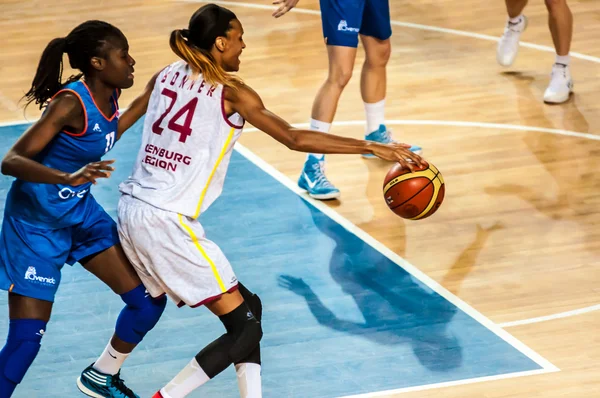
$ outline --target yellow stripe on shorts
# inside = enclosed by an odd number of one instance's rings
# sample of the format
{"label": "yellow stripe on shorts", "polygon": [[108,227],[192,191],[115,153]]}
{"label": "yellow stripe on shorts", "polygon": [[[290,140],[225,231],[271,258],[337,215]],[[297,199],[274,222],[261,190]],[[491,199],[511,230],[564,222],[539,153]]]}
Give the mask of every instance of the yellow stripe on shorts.
{"label": "yellow stripe on shorts", "polygon": [[222,280],[214,263],[207,254],[200,244],[198,239],[193,230],[189,226],[184,223],[183,216],[178,213],[179,221],[182,226],[188,233],[191,237],[194,244],[206,261],[209,263],[214,276],[222,292],[225,293],[227,290]]}

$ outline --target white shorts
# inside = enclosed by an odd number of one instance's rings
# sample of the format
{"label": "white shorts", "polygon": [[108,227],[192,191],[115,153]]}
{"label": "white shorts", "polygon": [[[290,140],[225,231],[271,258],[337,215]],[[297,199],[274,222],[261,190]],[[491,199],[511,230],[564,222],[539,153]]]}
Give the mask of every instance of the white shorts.
{"label": "white shorts", "polygon": [[146,288],[152,297],[157,297],[166,293],[179,306],[188,305],[194,307],[210,302],[226,292],[236,290],[238,283],[237,279],[229,262],[218,246],[213,242],[206,239],[204,229],[198,221],[176,213],[159,209],[128,195],[121,195],[118,206],[118,229],[122,247]]}

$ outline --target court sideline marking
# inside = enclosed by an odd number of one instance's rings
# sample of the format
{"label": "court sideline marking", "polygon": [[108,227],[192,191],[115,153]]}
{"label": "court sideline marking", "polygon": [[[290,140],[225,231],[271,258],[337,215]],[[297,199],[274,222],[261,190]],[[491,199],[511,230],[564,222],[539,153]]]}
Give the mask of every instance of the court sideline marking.
{"label": "court sideline marking", "polygon": [[342,398],[360,398],[377,397],[390,394],[413,391],[418,391],[495,380],[534,375],[560,371],[560,369],[547,360],[456,296],[434,280],[347,219],[321,201],[311,198],[291,180],[268,163],[238,142],[235,147],[236,151],[272,177],[337,223],[372,247],[380,253],[395,263],[432,290],[492,332],[543,368],[531,371],[515,372],[492,376],[465,379],[449,382],[429,384],[393,390],[380,391],[364,394],[348,396]]}
{"label": "court sideline marking", "polygon": [[[507,124],[480,122],[456,121],[430,120],[386,120],[386,125],[409,125],[422,126],[467,127],[494,129],[514,130],[528,132],[527,131],[567,136],[585,139],[600,141],[600,135],[579,132],[567,130],[528,126]],[[331,125],[340,127],[351,126],[362,126],[366,124],[365,120],[351,120],[347,121],[334,121]],[[291,125],[297,128],[305,128],[309,127],[309,123],[295,123]],[[244,129],[244,133],[250,133],[260,131],[255,128]]]}

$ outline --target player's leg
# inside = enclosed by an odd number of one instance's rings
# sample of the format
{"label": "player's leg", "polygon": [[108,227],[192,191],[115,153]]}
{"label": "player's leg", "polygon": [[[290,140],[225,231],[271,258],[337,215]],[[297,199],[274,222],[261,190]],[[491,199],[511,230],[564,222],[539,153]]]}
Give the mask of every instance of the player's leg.
{"label": "player's leg", "polygon": [[[183,397],[218,374],[233,363],[241,363],[248,361],[259,345],[263,332],[258,318],[254,315],[256,300],[244,289],[240,292],[240,285],[227,258],[217,245],[206,238],[204,230],[198,221],[174,213],[158,210],[134,199],[122,200],[130,206],[119,206],[119,225],[120,231],[127,225],[133,229],[140,230],[139,225],[151,225],[153,229],[161,230],[160,235],[150,235],[146,233],[129,234],[132,244],[144,261],[144,265],[152,274],[156,282],[163,286],[168,295],[181,306],[187,305],[194,307],[205,305],[221,320],[227,332],[200,351],[180,373],[155,396],[174,397]],[[261,391],[260,386],[253,385],[248,387],[248,391]],[[249,383],[260,383],[260,378],[251,378]],[[249,302],[245,303],[243,294],[249,298]],[[249,395],[248,398],[260,398],[255,395]]]}
{"label": "player's leg", "polygon": [[[233,363],[242,363],[258,346],[262,337],[262,328],[260,322],[254,315],[238,290],[221,295],[217,300],[205,304],[209,310],[219,317],[227,332],[200,351],[177,376],[157,393],[154,397],[175,398],[180,398],[184,397],[220,373]],[[247,397],[260,398],[260,396],[252,395],[246,395]]]}
{"label": "player's leg", "polygon": [[551,103],[561,103],[567,101],[573,88],[573,83],[569,69],[570,59],[569,54],[572,36],[573,24],[573,17],[566,0],[544,0],[549,13],[548,22],[556,52],[556,58],[552,69],[551,80],[549,85],[544,94],[544,101]]}
{"label": "player's leg", "polygon": [[[365,50],[365,61],[362,68],[361,77],[361,94],[365,108],[366,124],[365,139],[386,144],[392,142],[391,134],[385,125],[385,100],[387,88],[387,66],[391,53],[391,28],[389,4],[388,0],[366,0],[360,32],[360,37]],[[410,149],[418,154],[422,153],[422,149],[416,145]]]}
{"label": "player's leg", "polygon": [[[241,360],[234,363],[236,371],[241,398],[258,398],[262,397],[261,366],[261,360],[260,343],[249,355]],[[239,291],[250,309],[259,322],[262,320],[262,304],[259,296],[251,292],[241,283],[239,283]]]}
{"label": "player's leg", "polygon": [[[318,91],[313,103],[310,124],[312,130],[328,133],[335,115],[339,99],[344,89],[350,80],[354,66],[358,43],[358,34],[365,0],[356,1],[340,0],[320,0],[323,33],[326,45],[329,65],[327,78]],[[340,193],[325,176],[325,158],[323,154],[308,154],[301,174],[298,181],[298,185],[316,199],[331,199],[339,197]]]}
{"label": "player's leg", "polygon": [[0,398],[7,398],[11,396],[17,386],[22,380],[40,350],[42,338],[46,330],[46,325],[49,320],[53,303],[51,302],[9,293],[9,333],[5,344],[0,353]]}
{"label": "player's leg", "polygon": [[329,66],[327,78],[320,88],[314,100],[311,115],[311,128],[318,131],[327,132],[335,116],[339,99],[344,89],[351,79],[357,51],[357,47],[327,44],[327,50]]}
{"label": "player's leg", "polygon": [[381,124],[385,124],[384,111],[384,105],[386,96],[387,76],[387,66],[391,53],[391,41],[389,38],[383,40],[375,37],[362,35],[360,37],[365,50],[365,60],[362,67],[360,84],[361,94],[364,103],[367,122],[366,135],[378,129]]}
{"label": "player's leg", "polygon": [[510,66],[514,61],[518,53],[520,36],[523,33],[527,26],[527,17],[521,13],[527,4],[528,0],[505,0],[508,16],[508,20],[503,34],[497,46],[497,60],[500,65],[505,66]]}
{"label": "player's leg", "polygon": [[24,224],[5,215],[0,236],[0,288],[8,291],[9,321],[8,337],[0,353],[0,398],[9,398],[22,380],[40,350],[42,338],[51,314],[54,297],[60,282],[60,270],[67,256],[71,241],[61,239],[60,231],[40,229]]}
{"label": "player's leg", "polygon": [[128,397],[137,397],[120,380],[120,368],[133,349],[156,324],[161,316],[166,304],[166,296],[155,299],[148,294],[138,275],[133,268],[118,241],[118,234],[115,222],[95,202],[90,205],[92,209],[83,224],[77,227],[76,239],[69,263],[78,261],[88,270],[110,287],[124,301],[125,305],[118,318],[113,336],[98,359],[82,372],[77,384],[81,391],[91,396]]}

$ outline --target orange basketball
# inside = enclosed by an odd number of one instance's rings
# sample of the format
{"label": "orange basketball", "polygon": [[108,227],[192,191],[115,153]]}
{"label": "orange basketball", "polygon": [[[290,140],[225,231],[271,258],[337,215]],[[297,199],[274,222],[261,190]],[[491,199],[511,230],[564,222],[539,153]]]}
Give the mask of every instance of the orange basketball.
{"label": "orange basketball", "polygon": [[407,219],[416,220],[425,218],[435,213],[443,201],[445,192],[445,186],[443,178],[439,171],[434,165],[430,164],[419,167],[412,173],[408,170],[403,168],[400,164],[396,163],[388,172],[385,178],[383,188],[384,198],[389,208],[396,214],[403,218]]}

